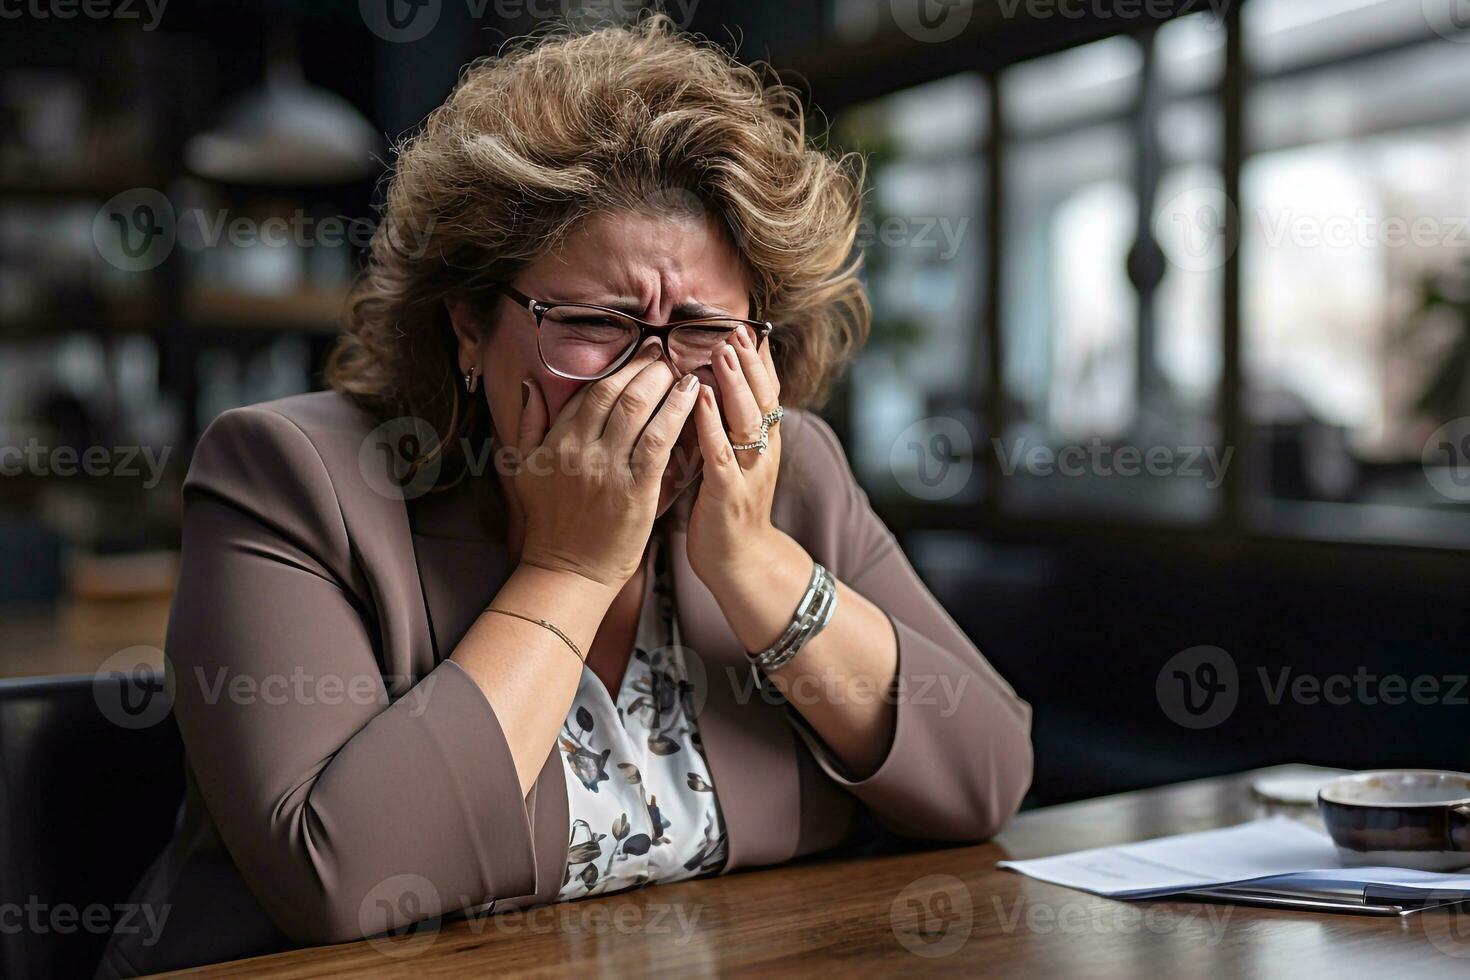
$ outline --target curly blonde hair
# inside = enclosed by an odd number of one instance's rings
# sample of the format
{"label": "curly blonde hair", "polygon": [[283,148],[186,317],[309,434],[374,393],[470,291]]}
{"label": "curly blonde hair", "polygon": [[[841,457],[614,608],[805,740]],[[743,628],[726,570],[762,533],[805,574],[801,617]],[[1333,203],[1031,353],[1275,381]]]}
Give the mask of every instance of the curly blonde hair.
{"label": "curly blonde hair", "polygon": [[836,156],[809,145],[800,99],[792,89],[767,79],[768,68],[744,66],[720,47],[679,32],[667,17],[655,14],[632,25],[581,31],[564,26],[468,66],[447,101],[429,116],[420,132],[400,144],[368,261],[349,299],[347,329],[327,365],[327,383],[381,418],[412,416],[427,420],[442,439],[423,456],[440,456],[441,481],[462,471],[460,439],[490,434],[484,399],[464,397],[446,302],[462,299],[488,321],[500,299],[494,287],[509,283],[523,266],[554,249],[577,224],[591,215],[677,203],[721,217],[747,271],[758,316],[778,325],[770,340],[786,406],[815,407],[825,398],[831,381],[867,338],[871,313],[860,281],[854,242],[861,215],[863,161],[852,154]]}

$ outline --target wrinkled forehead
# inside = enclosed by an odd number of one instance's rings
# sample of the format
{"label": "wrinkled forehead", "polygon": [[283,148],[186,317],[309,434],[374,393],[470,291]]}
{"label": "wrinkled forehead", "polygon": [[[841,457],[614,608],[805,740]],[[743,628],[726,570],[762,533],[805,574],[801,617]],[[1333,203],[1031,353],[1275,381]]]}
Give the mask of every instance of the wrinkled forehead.
{"label": "wrinkled forehead", "polygon": [[699,307],[740,317],[750,315],[750,280],[743,260],[722,222],[708,211],[671,210],[658,213],[625,210],[591,216],[580,223],[552,253],[528,267],[522,281],[527,286],[553,290],[559,294],[536,298],[584,301],[619,307],[632,306],[651,315],[667,315],[676,307]]}

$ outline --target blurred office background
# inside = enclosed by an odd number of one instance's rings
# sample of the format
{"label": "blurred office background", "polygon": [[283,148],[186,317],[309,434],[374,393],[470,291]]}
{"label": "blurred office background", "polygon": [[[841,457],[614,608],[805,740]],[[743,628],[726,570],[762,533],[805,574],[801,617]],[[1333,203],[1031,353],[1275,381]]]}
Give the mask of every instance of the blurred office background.
{"label": "blurred office background", "polygon": [[[952,614],[1036,709],[1037,776],[1030,803],[1044,803],[1281,761],[1470,768],[1463,746],[1470,602],[1470,18],[1456,18],[1458,0],[1159,0],[1153,3],[930,0],[688,0],[664,5],[680,23],[779,67],[812,101],[816,137],[868,155],[870,186],[863,242],[876,321],[872,341],[826,409],[872,501]],[[85,6],[38,0],[8,9],[0,34],[0,529],[0,675],[89,673],[119,657],[148,661],[162,645],[177,546],[179,486],[196,436],[223,409],[314,388],[367,234],[390,145],[444,99],[462,65],[556,15],[617,16],[638,4],[605,0],[221,1]],[[1171,657],[1201,645],[1226,651],[1238,698],[1227,718],[1201,728],[1180,722],[1167,690]],[[1400,704],[1357,694],[1340,704],[1280,691],[1280,679],[1363,675],[1438,679],[1439,696]]]}

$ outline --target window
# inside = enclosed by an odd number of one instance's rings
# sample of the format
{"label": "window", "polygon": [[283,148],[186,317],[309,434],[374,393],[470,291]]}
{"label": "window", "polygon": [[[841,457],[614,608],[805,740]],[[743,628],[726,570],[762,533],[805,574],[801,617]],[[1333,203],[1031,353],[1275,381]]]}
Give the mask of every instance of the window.
{"label": "window", "polygon": [[[949,252],[900,238],[868,243],[876,342],[857,366],[849,429],[860,474],[878,497],[963,504],[978,497],[1003,517],[1201,526],[1302,537],[1467,547],[1470,533],[1460,509],[1470,501],[1470,28],[1447,14],[1457,0],[1251,0],[1224,19],[1203,11],[972,76],[918,86],[851,110],[841,119],[844,134],[875,152],[870,178],[874,220],[945,216],[970,228]],[[1226,100],[1242,92],[1242,153],[1226,161]],[[942,457],[967,474],[963,490],[933,491]],[[999,160],[1000,214],[985,215],[990,159]],[[1226,270],[1240,273],[1239,321],[1227,322]],[[1227,64],[1228,29],[1238,13],[1244,63]],[[996,338],[1002,393],[986,392]],[[999,269],[999,296],[984,296],[991,254]],[[1002,119],[986,119],[987,85],[994,85]],[[837,5],[855,17],[870,4]]]}
{"label": "window", "polygon": [[1435,32],[1418,0],[1327,4],[1257,0],[1244,9],[1247,57],[1257,75],[1247,107],[1250,156],[1243,169],[1243,339],[1247,385],[1246,412],[1260,447],[1250,479],[1258,519],[1270,528],[1327,535],[1442,543],[1469,539],[1452,507],[1467,498],[1441,492],[1425,467],[1446,440],[1458,455],[1460,440],[1441,436],[1470,413],[1463,368],[1470,321],[1463,305],[1430,302],[1436,291],[1455,290],[1470,257],[1470,50]]}
{"label": "window", "polygon": [[909,90],[848,111],[837,124],[838,142],[868,155],[870,192],[859,238],[873,310],[873,338],[851,370],[850,450],[857,473],[875,495],[957,503],[975,501],[980,491],[980,475],[973,458],[984,372],[981,330],[985,231],[983,146],[988,134],[988,90],[979,76],[963,75]]}
{"label": "window", "polygon": [[[1065,517],[1103,514],[1153,522],[1197,522],[1215,515],[1222,478],[1216,412],[1219,373],[1221,255],[1192,250],[1197,217],[1220,192],[1217,87],[1223,75],[1223,37],[1215,20],[1194,15],[1163,26],[1154,43],[1152,72],[1145,72],[1146,49],[1134,37],[1115,37],[1009,68],[1000,78],[1006,120],[1003,327],[1008,412],[999,451],[1002,507],[1013,513]],[[1129,272],[1140,239],[1139,212],[1143,193],[1153,196],[1147,237],[1161,248],[1152,264]],[[1157,100],[1152,127],[1140,140],[1140,106]],[[1151,186],[1143,162],[1159,180]],[[1151,280],[1142,291],[1133,277]]]}

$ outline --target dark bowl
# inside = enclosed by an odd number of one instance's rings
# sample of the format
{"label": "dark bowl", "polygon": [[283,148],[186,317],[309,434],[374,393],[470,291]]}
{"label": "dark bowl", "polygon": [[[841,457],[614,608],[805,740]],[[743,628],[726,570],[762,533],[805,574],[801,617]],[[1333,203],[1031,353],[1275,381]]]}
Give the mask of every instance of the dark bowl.
{"label": "dark bowl", "polygon": [[1320,789],[1317,802],[1325,825],[1344,864],[1352,866],[1391,866],[1433,871],[1448,871],[1470,867],[1470,773],[1427,770],[1387,770],[1355,773],[1332,780]]}

